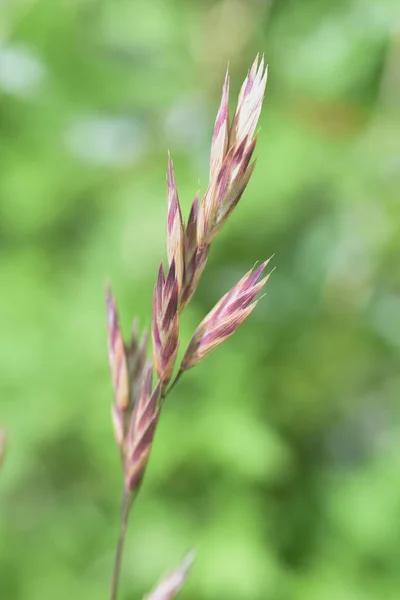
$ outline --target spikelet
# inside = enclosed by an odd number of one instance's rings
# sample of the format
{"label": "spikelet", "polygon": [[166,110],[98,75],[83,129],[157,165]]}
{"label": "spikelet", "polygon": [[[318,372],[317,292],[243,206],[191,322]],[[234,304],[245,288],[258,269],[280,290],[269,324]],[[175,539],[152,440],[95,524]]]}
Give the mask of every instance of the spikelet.
{"label": "spikelet", "polygon": [[120,328],[116,302],[108,285],[106,292],[107,318],[108,346],[108,350],[112,381],[114,392],[114,401],[112,407],[112,414],[115,436],[118,446],[122,449],[125,433],[125,420],[129,405],[129,380],[128,367],[123,338]]}
{"label": "spikelet", "polygon": [[166,278],[165,278],[162,262],[160,266],[157,280],[154,291],[153,300],[152,334],[153,340],[154,362],[157,374],[163,386],[167,384],[171,377],[175,363],[178,349],[179,322],[178,309],[178,302],[179,298],[178,285],[175,270],[175,262],[173,258]]}
{"label": "spikelet", "polygon": [[211,149],[210,162],[210,182],[214,179],[221,166],[227,150],[229,138],[229,76],[227,71],[225,78],[222,91],[222,96],[214,127]]}
{"label": "spikelet", "polygon": [[148,334],[147,330],[144,330],[140,339],[139,338],[139,333],[138,320],[134,319],[130,341],[125,346],[125,353],[128,367],[129,379],[129,408],[128,413],[132,410],[139,396],[144,368],[146,363],[147,353]]}
{"label": "spikelet", "polygon": [[126,490],[130,493],[135,492],[141,481],[148,461],[152,443],[159,415],[159,410],[160,387],[159,382],[152,393],[152,380],[153,370],[151,364],[147,364],[145,368],[142,381],[141,392],[132,412],[126,442],[124,456],[124,466],[125,484]]}
{"label": "spikelet", "polygon": [[207,261],[208,255],[208,247],[198,248],[197,239],[197,226],[199,207],[199,194],[197,193],[193,201],[184,235],[185,245],[185,253],[184,251],[185,260],[184,279],[180,301],[180,310],[182,310],[187,304],[196,290],[198,283]]}
{"label": "spikelet", "polygon": [[134,319],[131,338],[125,345],[120,328],[116,302],[108,285],[106,292],[107,316],[108,344],[109,359],[114,393],[114,401],[112,407],[112,417],[115,436],[118,446],[122,449],[125,439],[130,414],[139,394],[143,371],[146,360],[148,332],[144,331],[139,341],[138,322]]}
{"label": "spikelet", "polygon": [[260,114],[264,97],[267,80],[268,70],[264,65],[264,58],[262,57],[260,63],[258,54],[243,84],[239,94],[237,106],[230,130],[229,139],[231,146],[241,142],[246,136],[249,141],[254,134]]}
{"label": "spikelet", "polygon": [[239,201],[246,187],[255,167],[255,161],[250,163],[256,142],[254,138],[249,145],[246,137],[239,145],[229,149],[225,157],[217,176],[209,185],[200,208],[198,222],[198,243],[200,248],[210,245],[222,228],[231,213]]}
{"label": "spikelet", "polygon": [[183,280],[184,264],[184,229],[182,215],[178,196],[172,160],[169,155],[168,160],[167,189],[168,210],[167,213],[167,250],[169,267],[174,259],[176,276],[178,286],[178,291],[180,292]]}
{"label": "spikelet", "polygon": [[182,588],[194,559],[194,554],[192,551],[183,559],[179,566],[165,575],[150,595],[146,595],[142,600],[173,600]]}
{"label": "spikelet", "polygon": [[199,209],[197,239],[199,248],[208,247],[221,229],[240,199],[246,187],[254,169],[255,161],[250,162],[253,154],[256,142],[254,135],[260,113],[265,91],[267,73],[262,59],[258,66],[258,56],[242,86],[232,124],[229,126],[228,104],[229,86],[228,76],[225,80],[220,107],[218,113],[213,136],[210,163],[210,182]]}
{"label": "spikelet", "polygon": [[239,326],[253,310],[258,302],[255,298],[269,278],[269,274],[261,279],[266,266],[269,261],[265,261],[257,269],[248,271],[242,278],[217,304],[201,323],[194,334],[190,342],[183,358],[180,370],[182,372],[191,368],[200,362],[203,358],[235,332]]}

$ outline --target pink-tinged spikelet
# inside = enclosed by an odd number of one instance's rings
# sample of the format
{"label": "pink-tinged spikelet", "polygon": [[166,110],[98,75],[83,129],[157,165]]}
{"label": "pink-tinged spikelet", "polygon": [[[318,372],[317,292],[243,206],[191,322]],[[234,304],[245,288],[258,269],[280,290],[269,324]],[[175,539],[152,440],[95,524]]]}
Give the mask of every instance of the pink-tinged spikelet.
{"label": "pink-tinged spikelet", "polygon": [[138,398],[140,391],[142,381],[143,371],[146,363],[147,355],[148,331],[144,330],[140,339],[139,334],[138,320],[134,318],[131,337],[129,341],[125,346],[125,351],[127,362],[129,378],[129,389],[130,393],[129,412],[133,408]]}
{"label": "pink-tinged spikelet", "polygon": [[227,150],[229,137],[229,76],[227,71],[222,91],[222,96],[220,106],[216,118],[212,140],[210,160],[210,181],[212,181],[220,168]]}
{"label": "pink-tinged spikelet", "polygon": [[179,592],[184,584],[188,574],[188,572],[193,562],[194,556],[193,552],[191,552],[183,559],[180,565],[165,575],[153,592],[143,598],[143,600],[173,600]]}
{"label": "pink-tinged spikelet", "polygon": [[171,377],[175,363],[178,349],[179,322],[178,309],[179,296],[178,285],[175,270],[175,262],[173,258],[166,278],[165,279],[162,262],[160,266],[157,280],[154,291],[153,300],[152,334],[153,340],[154,362],[157,374],[163,386],[167,384]]}
{"label": "pink-tinged spikelet", "polygon": [[235,113],[232,123],[229,136],[231,146],[247,137],[247,139],[251,140],[256,128],[260,114],[264,97],[267,80],[268,71],[264,64],[264,58],[262,57],[260,63],[258,54],[241,88]]}
{"label": "pink-tinged spikelet", "polygon": [[182,286],[184,267],[184,229],[182,215],[180,207],[172,160],[169,155],[168,160],[167,189],[167,198],[168,202],[167,219],[167,252],[169,266],[174,259],[176,276],[179,292]]}
{"label": "pink-tinged spikelet", "polygon": [[129,378],[127,361],[124,343],[120,328],[116,303],[111,291],[110,287],[107,287],[106,294],[107,316],[108,350],[112,381],[114,392],[114,402],[112,408],[112,413],[115,436],[118,446],[122,448],[125,432],[125,418],[129,405]]}
{"label": "pink-tinged spikelet", "polygon": [[198,248],[197,239],[197,225],[199,209],[199,194],[197,193],[193,201],[184,235],[185,245],[185,253],[184,251],[185,260],[184,277],[180,302],[180,311],[184,308],[191,298],[197,287],[198,283],[207,261],[208,255],[208,247]]}
{"label": "pink-tinged spikelet", "polygon": [[229,126],[228,104],[229,82],[227,76],[224,84],[221,102],[214,130],[211,153],[210,166],[210,182],[199,209],[197,233],[198,248],[208,247],[221,229],[240,199],[246,187],[254,169],[255,161],[251,162],[256,142],[254,135],[260,113],[265,91],[267,73],[262,59],[259,65],[257,57],[241,89],[235,114],[231,125]]}
{"label": "pink-tinged spikelet", "polygon": [[198,241],[199,247],[208,246],[221,230],[227,219],[239,201],[246,187],[255,167],[255,161],[250,162],[256,143],[255,137],[249,145],[246,137],[238,146],[230,148],[215,179],[211,181],[201,204],[198,221]]}
{"label": "pink-tinged spikelet", "polygon": [[257,268],[246,273],[242,278],[217,304],[201,323],[194,334],[189,344],[182,361],[180,372],[184,371],[196,365],[208,354],[234,333],[239,326],[253,310],[258,302],[255,298],[269,278],[269,274],[262,278],[265,268],[269,261],[265,261]]}
{"label": "pink-tinged spikelet", "polygon": [[132,412],[126,442],[124,456],[124,470],[126,490],[131,493],[138,487],[142,479],[149,457],[152,443],[160,411],[159,402],[161,388],[159,382],[152,393],[152,378],[153,370],[150,364],[145,367],[140,394]]}

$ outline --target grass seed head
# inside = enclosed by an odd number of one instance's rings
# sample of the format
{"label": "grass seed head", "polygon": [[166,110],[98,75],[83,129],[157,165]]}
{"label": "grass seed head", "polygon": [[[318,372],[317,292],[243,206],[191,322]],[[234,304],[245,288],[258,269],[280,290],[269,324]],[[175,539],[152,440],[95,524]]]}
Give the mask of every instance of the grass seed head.
{"label": "grass seed head", "polygon": [[198,221],[198,244],[200,248],[210,245],[223,226],[240,199],[248,183],[254,169],[255,163],[251,161],[255,146],[256,140],[254,136],[260,114],[265,91],[267,76],[267,71],[264,67],[264,60],[257,57],[241,88],[235,113],[231,124],[229,126],[229,79],[227,75],[223,87],[222,97],[216,120],[212,141],[210,164],[210,182],[200,207]]}
{"label": "grass seed head", "polygon": [[174,259],[173,258],[166,278],[165,278],[162,262],[160,266],[157,280],[154,291],[153,300],[153,311],[152,328],[154,363],[157,374],[163,386],[167,384],[171,378],[177,355],[179,339],[179,318],[178,307],[179,299],[178,282],[176,276]]}
{"label": "grass seed head", "polygon": [[117,308],[115,300],[110,287],[108,286],[106,292],[107,320],[108,346],[109,361],[110,365],[112,382],[114,391],[114,402],[112,408],[112,415],[115,437],[118,445],[121,449],[124,441],[125,429],[125,416],[129,406],[129,379],[128,366],[124,342],[120,328]]}
{"label": "grass seed head", "polygon": [[178,285],[178,292],[182,287],[185,260],[184,256],[185,246],[185,235],[181,210],[175,178],[172,160],[169,155],[168,162],[167,187],[167,199],[168,203],[167,214],[167,252],[169,266],[174,260],[176,277]]}
{"label": "grass seed head", "polygon": [[187,578],[188,572],[192,565],[194,558],[194,553],[190,552],[177,567],[165,575],[150,595],[146,595],[143,600],[173,600],[182,588]]}
{"label": "grass seed head", "polygon": [[254,309],[257,303],[256,297],[268,279],[270,275],[262,276],[268,261],[264,261],[258,268],[248,271],[242,278],[216,305],[200,324],[193,336],[184,355],[180,369],[182,371],[189,369],[199,363],[203,358],[227,339],[232,334]]}
{"label": "grass seed head", "polygon": [[124,456],[124,464],[125,484],[127,491],[131,493],[135,491],[142,480],[149,457],[160,410],[159,402],[161,386],[158,382],[153,392],[152,390],[153,370],[151,363],[145,366],[140,395],[132,411],[126,442]]}

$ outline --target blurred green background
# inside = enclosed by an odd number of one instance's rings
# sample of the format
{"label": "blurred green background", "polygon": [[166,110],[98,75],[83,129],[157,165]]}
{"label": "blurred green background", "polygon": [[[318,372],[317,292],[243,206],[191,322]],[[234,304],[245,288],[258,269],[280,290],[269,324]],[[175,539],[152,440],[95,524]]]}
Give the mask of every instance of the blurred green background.
{"label": "blurred green background", "polygon": [[183,347],[203,315],[254,262],[276,253],[266,296],[244,326],[206,361],[184,377],[165,408],[142,491],[132,516],[124,561],[120,599],[137,599],[192,546],[198,550],[196,563],[182,597],[194,600],[395,600],[400,596],[400,207],[399,200],[400,144],[400,21],[397,1],[194,0],[2,0],[0,8],[0,420],[8,435],[8,452],[0,477],[0,597],[8,600],[107,599],[116,538],[122,478],[110,420],[111,389],[106,350],[104,286],[110,276],[126,335],[135,314],[146,327],[150,322],[152,290],[159,261],[165,254],[165,181],[167,148],[173,155],[182,205],[186,215],[195,191],[207,184],[210,140],[227,62],[231,63],[232,103],[257,52],[265,53],[270,70],[257,150],[258,164],[248,190],[214,247],[199,289],[182,321]]}

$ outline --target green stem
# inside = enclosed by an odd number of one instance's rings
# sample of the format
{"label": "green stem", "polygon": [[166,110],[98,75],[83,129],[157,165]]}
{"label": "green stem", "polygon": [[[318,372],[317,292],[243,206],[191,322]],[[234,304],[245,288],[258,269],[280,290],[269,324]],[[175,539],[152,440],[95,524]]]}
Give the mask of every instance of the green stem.
{"label": "green stem", "polygon": [[183,370],[179,370],[175,378],[168,388],[169,389],[165,389],[162,394],[161,398],[163,401],[172,390],[178,382],[182,375],[184,371]]}
{"label": "green stem", "polygon": [[120,528],[113,572],[111,589],[110,600],[116,600],[117,598],[118,588],[120,577],[122,558],[127,527],[132,498],[130,493],[124,488],[121,511]]}

